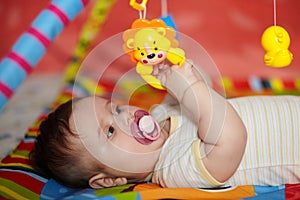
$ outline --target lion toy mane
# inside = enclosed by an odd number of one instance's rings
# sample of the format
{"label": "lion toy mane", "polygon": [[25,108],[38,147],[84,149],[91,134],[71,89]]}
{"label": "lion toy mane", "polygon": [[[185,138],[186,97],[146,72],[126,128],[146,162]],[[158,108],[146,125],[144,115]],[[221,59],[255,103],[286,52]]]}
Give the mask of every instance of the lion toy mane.
{"label": "lion toy mane", "polygon": [[164,90],[165,89],[161,84],[160,80],[152,75],[154,69],[153,66],[155,65],[162,64],[166,59],[172,63],[181,66],[185,61],[185,53],[182,49],[178,48],[178,42],[176,39],[176,33],[174,29],[165,25],[164,21],[156,19],[150,21],[143,19],[137,19],[132,25],[131,29],[126,30],[123,34],[123,38],[124,42],[123,47],[124,51],[130,56],[133,62],[137,63],[136,68],[137,73],[148,83],[152,86],[158,89]]}

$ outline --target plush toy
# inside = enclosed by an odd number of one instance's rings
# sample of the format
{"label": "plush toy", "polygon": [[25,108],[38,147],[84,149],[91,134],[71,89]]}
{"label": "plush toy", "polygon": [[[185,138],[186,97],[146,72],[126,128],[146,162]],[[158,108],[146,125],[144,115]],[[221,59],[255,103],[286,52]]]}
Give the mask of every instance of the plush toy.
{"label": "plush toy", "polygon": [[152,86],[158,89],[165,89],[161,84],[160,80],[152,75],[154,69],[153,66],[164,63],[166,59],[172,63],[180,66],[186,61],[185,53],[182,49],[178,48],[178,42],[176,39],[176,33],[174,29],[165,25],[165,24],[162,20],[156,19],[150,21],[145,19],[137,19],[132,25],[131,29],[126,30],[123,35],[124,44],[123,48],[126,53],[131,56],[132,61],[137,63],[136,68],[137,73],[140,74],[143,79]]}

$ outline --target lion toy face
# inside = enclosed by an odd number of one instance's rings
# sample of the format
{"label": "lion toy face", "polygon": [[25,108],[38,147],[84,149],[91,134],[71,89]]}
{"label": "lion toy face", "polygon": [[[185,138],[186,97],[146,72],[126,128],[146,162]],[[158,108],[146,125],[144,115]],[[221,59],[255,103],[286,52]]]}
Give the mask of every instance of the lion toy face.
{"label": "lion toy face", "polygon": [[156,78],[153,74],[157,73],[157,69],[154,66],[161,63],[165,60],[168,60],[172,64],[181,66],[185,61],[185,53],[182,49],[178,48],[178,42],[176,38],[176,31],[172,28],[167,26],[163,21],[158,19],[154,19],[150,21],[145,19],[136,19],[133,23],[130,29],[126,30],[122,35],[124,43],[122,47],[126,54],[128,54],[133,62],[136,63],[136,72],[148,83],[155,88],[165,90],[165,89],[161,84],[160,80]]}
{"label": "lion toy face", "polygon": [[165,37],[166,31],[164,28],[143,28],[136,33],[134,37],[127,40],[126,44],[128,48],[133,50],[134,52],[134,56],[137,60],[145,65],[153,65],[158,64],[165,60],[167,57],[167,53],[168,51],[171,47],[171,42]]}

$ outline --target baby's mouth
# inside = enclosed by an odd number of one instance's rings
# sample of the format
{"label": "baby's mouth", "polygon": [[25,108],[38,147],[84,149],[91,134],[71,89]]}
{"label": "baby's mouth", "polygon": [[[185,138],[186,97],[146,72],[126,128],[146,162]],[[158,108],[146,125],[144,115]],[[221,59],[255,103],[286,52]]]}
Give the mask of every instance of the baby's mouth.
{"label": "baby's mouth", "polygon": [[157,140],[160,136],[161,131],[159,126],[155,119],[147,112],[143,110],[137,110],[134,114],[134,122],[131,123],[131,132],[133,136],[138,142],[142,144],[147,145],[151,144],[153,141]]}

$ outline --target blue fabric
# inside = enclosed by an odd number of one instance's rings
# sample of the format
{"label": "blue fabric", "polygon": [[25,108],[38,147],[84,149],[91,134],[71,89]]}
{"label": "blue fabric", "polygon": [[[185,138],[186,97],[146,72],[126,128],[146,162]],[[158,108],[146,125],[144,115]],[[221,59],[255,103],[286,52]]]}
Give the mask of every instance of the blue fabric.
{"label": "blue fabric", "polygon": [[33,27],[38,30],[42,33],[51,41],[63,30],[64,26],[62,22],[58,19],[56,15],[54,15],[51,11],[47,10],[43,10],[37,18],[33,21],[32,26]]}
{"label": "blue fabric", "polygon": [[[61,185],[52,179],[50,179],[45,185],[42,191],[40,196],[41,198],[41,200],[54,199],[62,199],[66,197],[73,199],[74,198],[74,194],[80,191],[81,190],[78,190],[66,187]],[[89,194],[90,194],[90,191],[88,189],[86,190],[87,194],[87,196],[94,197],[95,197],[95,195],[88,195]]]}
{"label": "blue fabric", "polygon": [[[9,58],[4,58],[1,63],[0,66],[0,81],[4,83],[9,86],[9,88],[15,91],[22,82],[26,77],[27,75],[25,71],[21,69],[19,65],[14,61]],[[2,105],[1,103],[0,105]]]}
{"label": "blue fabric", "polygon": [[175,30],[177,31],[177,28],[175,23],[171,15],[166,15],[166,16],[159,18],[164,21],[166,25],[171,27]]}
{"label": "blue fabric", "polygon": [[6,104],[7,100],[7,99],[0,91],[0,113],[2,111],[3,107],[1,106],[4,106]]}
{"label": "blue fabric", "polygon": [[130,191],[130,187],[134,185],[135,184],[131,184],[109,188],[104,188],[96,190],[94,189],[89,188],[83,189],[74,189],[66,187],[58,183],[54,180],[50,179],[44,186],[42,191],[40,195],[41,200],[57,199],[80,200],[88,200],[92,199],[105,200],[126,199],[131,200],[140,200],[141,198],[139,193],[135,191]]}
{"label": "blue fabric", "polygon": [[26,33],[22,35],[18,41],[13,47],[12,51],[15,52],[21,57],[33,68],[44,54],[45,54],[46,49],[45,48],[36,38],[29,34],[26,34]]}
{"label": "blue fabric", "polygon": [[254,189],[256,196],[250,197],[244,199],[251,200],[263,200],[267,199],[278,200],[285,200],[285,185],[281,185],[283,186],[254,186]]}
{"label": "blue fabric", "polygon": [[53,0],[52,3],[54,5],[55,5],[64,12],[67,16],[69,20],[73,20],[78,13],[83,9],[84,5],[83,5],[81,0]]}

